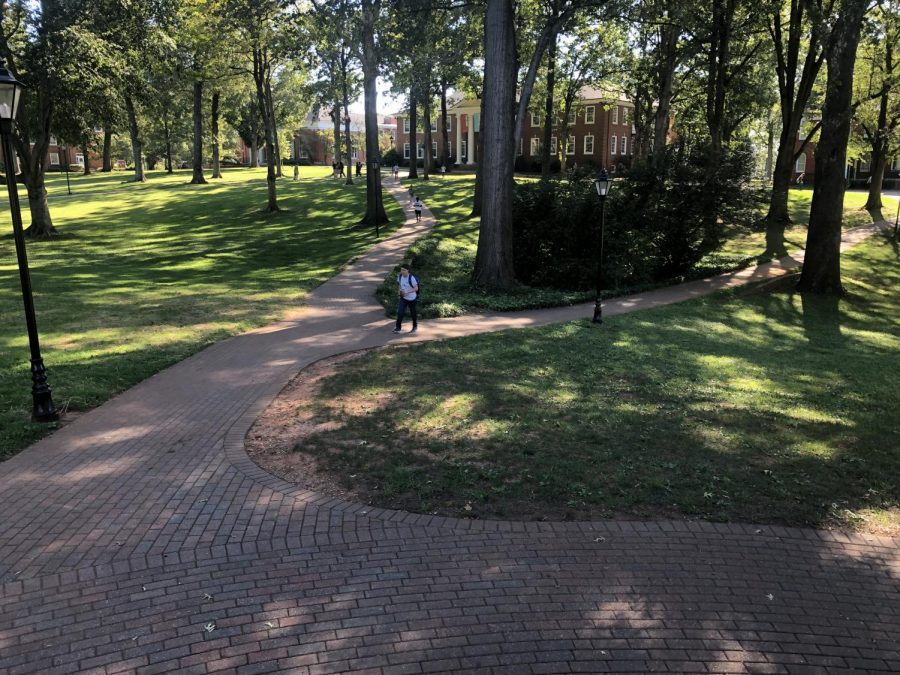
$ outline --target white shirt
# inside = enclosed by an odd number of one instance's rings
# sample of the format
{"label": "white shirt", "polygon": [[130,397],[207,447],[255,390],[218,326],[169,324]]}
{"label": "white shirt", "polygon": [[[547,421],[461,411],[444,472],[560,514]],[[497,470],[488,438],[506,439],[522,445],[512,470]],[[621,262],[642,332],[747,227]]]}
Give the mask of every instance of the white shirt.
{"label": "white shirt", "polygon": [[410,301],[415,300],[417,296],[416,292],[412,290],[413,286],[410,280],[414,275],[403,276],[402,273],[399,277],[400,292],[405,300]]}
{"label": "white shirt", "polygon": [[423,203],[419,200],[417,199],[413,204],[413,208],[417,211],[421,211],[423,207]]}

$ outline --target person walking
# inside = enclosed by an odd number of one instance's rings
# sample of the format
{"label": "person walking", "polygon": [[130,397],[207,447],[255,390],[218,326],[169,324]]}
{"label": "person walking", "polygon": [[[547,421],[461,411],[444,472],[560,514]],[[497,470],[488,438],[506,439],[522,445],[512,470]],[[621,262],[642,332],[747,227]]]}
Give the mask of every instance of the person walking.
{"label": "person walking", "polygon": [[338,171],[338,175],[341,179],[345,177],[344,168],[344,164],[342,160],[338,162],[337,167]]}
{"label": "person walking", "polygon": [[294,165],[293,174],[293,178],[295,181],[299,179],[299,165],[295,163]]}
{"label": "person walking", "polygon": [[417,278],[411,274],[408,266],[401,265],[398,277],[398,286],[399,302],[397,312],[397,317],[393,333],[401,333],[402,323],[408,306],[412,321],[412,328],[409,333],[417,333],[417,302],[419,286]]}
{"label": "person walking", "polygon": [[421,221],[421,217],[423,206],[423,204],[421,200],[418,196],[414,196],[413,207],[415,214],[417,223]]}
{"label": "person walking", "polygon": [[356,175],[357,177],[361,176],[361,172],[362,166],[361,162],[357,159],[356,166]]}
{"label": "person walking", "polygon": [[392,168],[393,179],[395,183],[399,178],[399,166],[395,163]]}

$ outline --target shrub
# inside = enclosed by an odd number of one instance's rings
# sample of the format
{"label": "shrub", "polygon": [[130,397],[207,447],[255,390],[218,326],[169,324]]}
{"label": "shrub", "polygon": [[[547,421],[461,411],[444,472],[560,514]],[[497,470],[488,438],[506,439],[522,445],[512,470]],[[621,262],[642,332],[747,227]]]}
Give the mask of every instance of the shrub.
{"label": "shrub", "polygon": [[402,165],[402,157],[396,148],[391,148],[382,155],[381,165],[387,167],[391,167],[395,165]]}
{"label": "shrub", "polygon": [[[720,246],[724,221],[731,223],[752,222],[754,215],[754,193],[749,189],[752,161],[748,148],[741,146],[726,152],[711,184],[706,178],[706,153],[703,147],[682,159],[670,154],[659,169],[641,163],[616,179],[606,202],[603,273],[603,283],[606,288],[640,285],[685,276],[704,256]],[[529,286],[569,289],[589,288],[595,283],[601,207],[593,185],[594,169],[586,166],[574,171],[570,180],[517,184],[514,200],[514,253],[517,278]]]}

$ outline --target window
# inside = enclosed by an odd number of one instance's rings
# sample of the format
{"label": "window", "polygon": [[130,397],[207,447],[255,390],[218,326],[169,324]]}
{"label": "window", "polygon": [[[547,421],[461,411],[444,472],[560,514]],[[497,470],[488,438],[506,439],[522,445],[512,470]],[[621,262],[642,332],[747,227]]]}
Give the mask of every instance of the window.
{"label": "window", "polygon": [[535,113],[531,113],[531,126],[534,127],[540,127],[541,125],[540,115]]}
{"label": "window", "polygon": [[84,166],[85,162],[85,158],[83,154],[76,154],[75,157],[76,163],[80,165]]}
{"label": "window", "polygon": [[618,106],[613,106],[612,111],[612,124],[618,124],[618,110],[619,110]]}
{"label": "window", "polygon": [[299,150],[299,157],[302,159],[308,159],[309,157],[309,152],[307,148],[302,146],[301,146]]}
{"label": "window", "polygon": [[357,160],[358,158],[358,149],[354,147],[352,149],[351,155],[351,159],[353,160]]}
{"label": "window", "polygon": [[898,156],[894,158],[892,165],[892,170],[896,171],[900,171],[900,156]]}
{"label": "window", "polygon": [[584,154],[594,154],[594,136],[589,134],[584,137],[583,146]]}
{"label": "window", "polygon": [[552,136],[551,139],[550,149],[551,155],[555,156],[557,154],[558,144],[556,136]]}
{"label": "window", "polygon": [[585,124],[595,124],[595,106],[587,106],[585,109]]}
{"label": "window", "polygon": [[478,112],[474,114],[474,130],[476,131],[480,131],[480,112]]}
{"label": "window", "polygon": [[60,164],[59,158],[59,154],[57,153],[50,153],[50,164],[51,166]]}
{"label": "window", "polygon": [[611,155],[615,155],[617,151],[617,137],[613,135],[610,139],[610,153]]}
{"label": "window", "polygon": [[424,144],[422,143],[418,143],[417,146],[417,158],[420,159],[424,159]]}
{"label": "window", "polygon": [[566,155],[575,155],[575,135],[569,135],[566,142]]}
{"label": "window", "polygon": [[410,142],[409,144],[408,142],[404,144],[404,151],[403,155],[404,159],[409,159],[410,157]]}
{"label": "window", "polygon": [[807,157],[806,153],[802,153],[797,159],[795,166],[795,171],[799,173],[803,173],[806,171]]}
{"label": "window", "polygon": [[438,154],[438,145],[436,141],[432,141],[432,156],[433,158],[437,158]]}
{"label": "window", "polygon": [[622,108],[622,124],[626,126],[629,122],[630,115],[630,111],[628,107],[624,106]]}
{"label": "window", "polygon": [[570,109],[569,113],[568,114],[568,125],[572,125],[576,124],[576,121],[577,113],[575,109]]}
{"label": "window", "polygon": [[410,134],[410,122],[409,118],[404,118],[403,123],[403,127],[404,133]]}
{"label": "window", "polygon": [[622,135],[621,140],[621,154],[626,156],[627,152],[627,137]]}
{"label": "window", "polygon": [[461,143],[461,156],[466,158],[467,160],[468,158],[467,145],[467,140],[462,140]]}
{"label": "window", "polygon": [[540,154],[540,138],[536,137],[532,137],[530,141],[530,156],[536,156]]}
{"label": "window", "polygon": [[446,120],[446,125],[445,123],[446,131],[448,132],[452,131],[452,119],[448,117]]}
{"label": "window", "polygon": [[431,130],[432,132],[436,132],[438,128],[437,125],[437,120],[433,120],[430,122]]}
{"label": "window", "polygon": [[54,135],[50,135],[49,144],[52,145],[58,145],[58,143],[56,138]]}

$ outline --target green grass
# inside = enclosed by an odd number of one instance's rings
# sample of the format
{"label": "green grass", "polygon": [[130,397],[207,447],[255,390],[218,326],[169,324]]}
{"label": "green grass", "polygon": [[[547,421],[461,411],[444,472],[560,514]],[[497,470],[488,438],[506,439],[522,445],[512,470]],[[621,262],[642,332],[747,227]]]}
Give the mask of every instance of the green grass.
{"label": "green grass", "polygon": [[[427,182],[413,181],[410,188],[420,196],[436,217],[437,225],[433,232],[413,245],[406,254],[423,282],[423,292],[418,311],[424,317],[452,317],[475,311],[507,311],[567,305],[594,299],[594,290],[569,290],[523,287],[502,292],[491,292],[472,287],[470,280],[477,248],[479,220],[469,217],[475,176],[467,174],[434,178]],[[708,256],[700,263],[692,276],[703,277],[752,264],[765,248],[765,232],[733,227],[727,233],[727,240],[722,249]],[[791,190],[789,198],[792,218],[796,224],[786,232],[789,249],[805,248],[806,231],[813,190]],[[847,192],[845,199],[845,228],[871,222],[871,216],[861,208],[867,199],[865,194]],[[394,275],[389,273],[377,296],[391,315],[396,311],[396,284]],[[609,296],[642,290],[646,287],[610,290]],[[896,207],[896,200],[885,198],[886,212]],[[531,180],[527,177],[516,180]]]}
{"label": "green grass", "polygon": [[900,534],[900,419],[896,411],[900,365],[900,274],[897,249],[880,236],[844,255],[844,279],[850,294],[840,300],[794,294],[790,279],[779,288],[742,289],[664,308],[608,318],[600,328],[586,321],[376,351],[340,366],[309,404],[315,423],[331,420],[337,428],[305,440],[301,451],[310,452],[344,487],[379,505],[429,513],[486,518],[581,519],[616,516],[665,517],[837,527]]}
{"label": "green grass", "polygon": [[[28,251],[40,337],[56,405],[71,410],[87,409],[214,342],[279,318],[286,310],[302,304],[309,290],[328,279],[375,241],[371,231],[352,227],[365,210],[365,183],[358,180],[352,188],[325,178],[326,168],[304,167],[299,181],[283,178],[277,183],[282,214],[263,214],[266,199],[265,170],[228,169],[223,180],[200,186],[189,186],[190,172],[150,172],[146,185],[127,184],[128,173],[70,176],[74,196],[66,196],[65,175],[51,175],[48,181],[52,216],[61,236],[47,241],[28,242]],[[29,353],[12,234],[0,238],[0,313],[5,318],[0,329],[0,459],[26,446],[46,433],[47,427],[30,423]],[[394,227],[404,218],[393,199],[384,200]],[[29,222],[26,197],[22,189],[23,217]]]}

